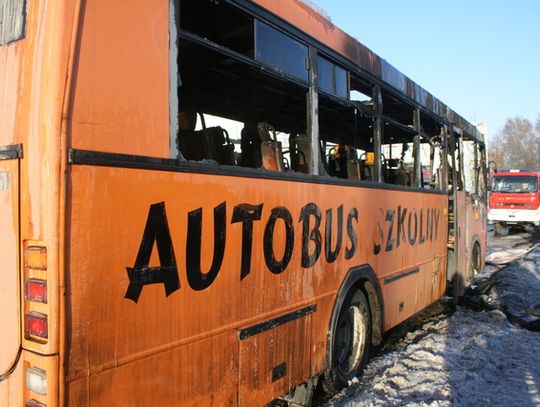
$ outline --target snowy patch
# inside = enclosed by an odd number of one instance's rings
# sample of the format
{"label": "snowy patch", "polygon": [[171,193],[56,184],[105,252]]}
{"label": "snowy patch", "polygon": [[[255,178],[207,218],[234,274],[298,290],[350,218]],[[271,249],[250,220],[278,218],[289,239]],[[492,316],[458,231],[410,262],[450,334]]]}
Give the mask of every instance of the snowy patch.
{"label": "snowy patch", "polygon": [[[479,303],[484,305],[483,311],[474,311],[466,306],[457,306],[455,312],[448,314],[439,312],[424,318],[420,327],[406,334],[383,348],[377,356],[371,360],[358,382],[345,389],[328,402],[326,406],[481,406],[492,405],[515,406],[540,406],[540,333],[521,328],[516,320],[509,321],[508,315],[516,315],[529,321],[539,320],[530,313],[530,307],[540,302],[540,247],[537,246],[526,255],[502,268],[494,274],[487,272],[482,274],[478,286],[487,287]],[[511,254],[504,253],[497,257],[494,250],[491,259],[501,264],[527,252],[532,245],[516,245]]]}

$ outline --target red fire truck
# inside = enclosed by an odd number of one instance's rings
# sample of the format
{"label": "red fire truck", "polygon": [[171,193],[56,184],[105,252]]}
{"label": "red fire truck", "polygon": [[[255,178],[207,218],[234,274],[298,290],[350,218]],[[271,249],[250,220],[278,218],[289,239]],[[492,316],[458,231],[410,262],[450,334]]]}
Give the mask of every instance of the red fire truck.
{"label": "red fire truck", "polygon": [[536,233],[540,233],[540,172],[536,172],[531,170],[519,170],[502,170],[493,174],[491,194],[489,204],[488,221],[494,225],[495,229],[495,234],[501,234],[503,226],[533,226]]}

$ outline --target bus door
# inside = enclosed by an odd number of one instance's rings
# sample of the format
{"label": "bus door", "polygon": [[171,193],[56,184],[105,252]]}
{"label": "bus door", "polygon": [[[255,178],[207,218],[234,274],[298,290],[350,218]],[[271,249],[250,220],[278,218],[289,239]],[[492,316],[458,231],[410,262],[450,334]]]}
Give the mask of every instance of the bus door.
{"label": "bus door", "polygon": [[447,280],[453,287],[452,294],[455,301],[463,294],[465,285],[466,276],[466,257],[465,232],[466,228],[464,223],[465,217],[465,193],[463,189],[462,164],[460,153],[460,144],[453,134],[448,135],[447,141],[448,149],[448,155],[447,159],[449,167],[448,169],[449,187],[449,207],[448,248],[448,259]]}
{"label": "bus door", "polygon": [[16,364],[21,343],[20,312],[19,250],[19,162],[21,146],[0,147],[0,242],[0,295],[0,342],[2,350],[0,354],[0,381],[8,377]]}
{"label": "bus door", "polygon": [[464,238],[465,252],[464,267],[464,272],[466,276],[465,281],[469,284],[475,274],[479,273],[483,267],[483,260],[486,250],[487,223],[486,220],[487,215],[486,200],[485,161],[485,149],[477,142],[471,139],[463,139],[460,144],[464,195],[465,215],[461,222],[466,231]]}

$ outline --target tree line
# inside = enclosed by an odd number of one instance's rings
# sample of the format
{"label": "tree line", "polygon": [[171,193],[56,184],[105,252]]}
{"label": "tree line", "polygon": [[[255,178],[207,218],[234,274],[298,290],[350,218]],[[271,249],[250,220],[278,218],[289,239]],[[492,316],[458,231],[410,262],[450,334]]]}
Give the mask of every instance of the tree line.
{"label": "tree line", "polygon": [[506,169],[528,169],[540,171],[540,114],[534,123],[525,118],[521,117],[508,118],[501,130],[488,140],[488,158],[490,162],[495,162],[497,170]]}

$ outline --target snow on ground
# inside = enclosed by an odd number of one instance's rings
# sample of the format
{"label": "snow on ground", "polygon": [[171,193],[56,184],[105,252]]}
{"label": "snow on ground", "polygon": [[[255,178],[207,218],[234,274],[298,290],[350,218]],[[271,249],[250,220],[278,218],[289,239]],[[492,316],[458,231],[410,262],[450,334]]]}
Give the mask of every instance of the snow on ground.
{"label": "snow on ground", "polygon": [[515,239],[511,238],[503,241],[495,240],[503,249],[522,250],[516,254],[523,256],[505,267],[503,258],[510,261],[507,255],[496,256],[497,247],[490,261],[501,269],[493,274],[493,266],[479,276],[480,285],[494,285],[482,295],[476,295],[488,309],[476,311],[467,306],[456,306],[455,313],[451,304],[439,303],[389,337],[383,347],[367,366],[362,377],[328,402],[327,406],[483,406],[491,405],[504,406],[540,406],[540,332],[523,329],[515,323],[539,320],[528,312],[529,307],[540,302],[540,245],[528,251],[532,244],[521,244]]}
{"label": "snow on ground", "polygon": [[508,234],[505,236],[499,238],[495,237],[490,233],[489,238],[489,242],[488,253],[486,257],[486,261],[487,265],[505,265],[514,259],[524,254],[534,245],[535,241],[526,233],[520,233]]}

